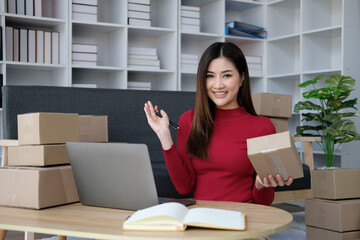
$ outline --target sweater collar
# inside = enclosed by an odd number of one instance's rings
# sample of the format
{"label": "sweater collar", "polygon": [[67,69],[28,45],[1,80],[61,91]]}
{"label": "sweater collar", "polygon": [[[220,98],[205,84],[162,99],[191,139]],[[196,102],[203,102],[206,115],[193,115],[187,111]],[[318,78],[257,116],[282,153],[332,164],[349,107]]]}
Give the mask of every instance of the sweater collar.
{"label": "sweater collar", "polygon": [[215,115],[214,119],[217,120],[227,120],[242,117],[249,114],[246,111],[244,107],[237,107],[239,108],[229,109],[223,109],[215,108]]}

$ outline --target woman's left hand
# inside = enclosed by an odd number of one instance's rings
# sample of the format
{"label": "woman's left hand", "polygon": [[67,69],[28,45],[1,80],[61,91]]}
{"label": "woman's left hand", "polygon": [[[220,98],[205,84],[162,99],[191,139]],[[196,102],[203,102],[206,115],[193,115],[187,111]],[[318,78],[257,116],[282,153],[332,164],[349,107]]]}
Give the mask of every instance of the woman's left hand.
{"label": "woman's left hand", "polygon": [[255,186],[257,190],[260,190],[265,187],[271,187],[284,186],[284,185],[288,186],[292,184],[293,180],[291,177],[286,180],[284,180],[280,174],[276,174],[276,178],[274,179],[275,178],[271,175],[268,176],[263,178],[265,179],[261,180],[258,174],[256,177]]}

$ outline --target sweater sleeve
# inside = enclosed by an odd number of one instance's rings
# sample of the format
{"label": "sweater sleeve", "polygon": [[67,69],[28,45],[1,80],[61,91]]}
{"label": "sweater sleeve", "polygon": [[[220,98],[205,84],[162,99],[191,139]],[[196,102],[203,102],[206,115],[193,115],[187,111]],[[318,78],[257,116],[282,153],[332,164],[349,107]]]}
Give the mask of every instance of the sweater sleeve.
{"label": "sweater sleeve", "polygon": [[[253,184],[253,186],[252,193],[254,202],[258,204],[269,205],[271,205],[274,199],[274,188],[272,187],[266,187],[260,190],[256,190],[255,184]],[[270,120],[270,119],[264,117],[264,121],[263,125],[264,127],[261,134],[263,136],[276,133],[275,127],[274,126]],[[256,172],[254,176],[254,182],[256,179],[256,174],[257,176]]]}
{"label": "sweater sleeve", "polygon": [[176,189],[180,194],[185,195],[192,193],[194,189],[196,182],[196,176],[195,171],[192,165],[191,160],[186,150],[186,144],[191,125],[192,120],[190,112],[187,112],[182,115],[179,120],[179,129],[177,135],[177,148],[173,144],[169,150],[163,150],[165,160],[170,177]]}

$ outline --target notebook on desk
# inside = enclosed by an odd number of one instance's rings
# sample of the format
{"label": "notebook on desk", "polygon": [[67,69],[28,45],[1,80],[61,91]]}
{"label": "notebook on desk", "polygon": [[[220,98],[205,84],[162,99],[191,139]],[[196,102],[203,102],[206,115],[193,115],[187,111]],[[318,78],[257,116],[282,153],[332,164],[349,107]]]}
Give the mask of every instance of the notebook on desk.
{"label": "notebook on desk", "polygon": [[195,203],[193,200],[165,198],[158,198],[154,178],[147,146],[144,144],[122,143],[108,143],[68,142],[66,144],[81,204],[86,205],[121,209],[138,210],[164,202],[175,201],[188,205]]}

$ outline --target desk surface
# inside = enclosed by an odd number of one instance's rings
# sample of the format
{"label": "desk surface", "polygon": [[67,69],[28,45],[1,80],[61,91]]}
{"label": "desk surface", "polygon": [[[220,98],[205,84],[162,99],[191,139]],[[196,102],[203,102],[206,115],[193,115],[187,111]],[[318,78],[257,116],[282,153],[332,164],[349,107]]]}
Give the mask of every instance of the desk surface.
{"label": "desk surface", "polygon": [[276,208],[254,204],[227,202],[203,201],[199,201],[195,205],[188,207],[208,207],[242,211],[246,216],[246,231],[217,230],[202,228],[189,228],[183,232],[144,232],[122,231],[122,223],[133,211],[84,206],[79,203],[72,204],[40,210],[35,210],[6,207],[0,207],[0,229],[19,231],[25,231],[57,235],[102,239],[207,239],[235,239],[250,238],[268,235],[281,231],[291,226],[292,220],[292,215],[286,211]]}

